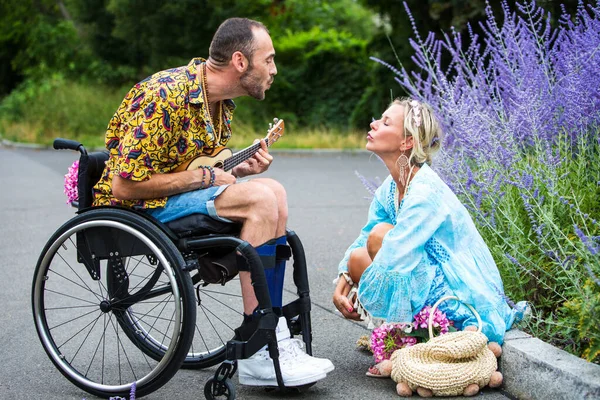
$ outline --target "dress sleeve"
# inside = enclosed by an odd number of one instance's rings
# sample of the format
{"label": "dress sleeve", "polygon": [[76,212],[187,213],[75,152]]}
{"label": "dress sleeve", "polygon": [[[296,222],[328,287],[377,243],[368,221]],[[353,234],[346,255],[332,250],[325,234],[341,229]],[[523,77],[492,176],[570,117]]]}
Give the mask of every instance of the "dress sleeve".
{"label": "dress sleeve", "polygon": [[369,234],[375,225],[383,222],[392,223],[390,216],[381,202],[385,197],[385,193],[384,186],[387,188],[387,185],[383,185],[377,192],[370,206],[368,214],[368,220],[365,226],[363,227],[359,236],[350,246],[346,251],[338,267],[338,274],[349,271],[347,263],[351,253],[355,249],[366,246],[366,242]]}
{"label": "dress sleeve", "polygon": [[369,267],[363,273],[359,286],[358,297],[362,307],[373,317],[391,322],[407,322],[412,320],[413,313],[425,302],[436,271],[425,251],[425,244],[432,237],[448,216],[447,209],[442,202],[439,190],[426,183],[413,182],[414,185],[402,202],[394,228],[385,236],[380,250]]}

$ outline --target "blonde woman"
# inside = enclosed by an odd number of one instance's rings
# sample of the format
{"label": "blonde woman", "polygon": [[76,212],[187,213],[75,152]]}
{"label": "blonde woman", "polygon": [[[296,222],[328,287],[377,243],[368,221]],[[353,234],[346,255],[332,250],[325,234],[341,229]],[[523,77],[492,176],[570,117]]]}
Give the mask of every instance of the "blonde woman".
{"label": "blonde woman", "polygon": [[[364,319],[373,324],[408,322],[426,305],[432,305],[443,296],[451,294],[474,306],[482,318],[483,332],[489,340],[502,343],[504,334],[514,321],[518,311],[510,308],[503,293],[503,284],[494,260],[467,211],[453,192],[430,167],[431,159],[441,146],[440,127],[430,107],[415,100],[403,99],[394,101],[378,120],[371,122],[365,147],[380,157],[387,167],[390,174],[376,192],[368,214],[368,221],[357,238],[348,249],[339,265],[339,278],[332,301],[345,318],[356,320]],[[458,329],[477,324],[475,317],[461,302],[452,301],[441,303],[440,308]],[[370,368],[370,373],[377,374],[378,368]]]}

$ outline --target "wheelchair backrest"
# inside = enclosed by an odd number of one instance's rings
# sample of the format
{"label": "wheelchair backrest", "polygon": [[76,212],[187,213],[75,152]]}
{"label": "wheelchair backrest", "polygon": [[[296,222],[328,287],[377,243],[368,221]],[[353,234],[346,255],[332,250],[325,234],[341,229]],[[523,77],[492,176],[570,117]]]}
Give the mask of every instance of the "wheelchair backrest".
{"label": "wheelchair backrest", "polygon": [[78,209],[81,210],[92,206],[93,200],[93,196],[92,189],[101,177],[105,166],[105,162],[109,159],[109,153],[105,151],[80,155],[78,178],[78,193],[79,197],[78,204]]}

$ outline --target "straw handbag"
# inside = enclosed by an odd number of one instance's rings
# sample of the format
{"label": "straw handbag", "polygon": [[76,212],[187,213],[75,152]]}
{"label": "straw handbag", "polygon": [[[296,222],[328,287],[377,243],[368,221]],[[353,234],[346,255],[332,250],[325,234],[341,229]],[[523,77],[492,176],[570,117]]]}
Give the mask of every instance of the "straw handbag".
{"label": "straw handbag", "polygon": [[496,355],[487,347],[488,338],[481,332],[482,324],[480,316],[471,305],[464,303],[475,315],[479,325],[477,331],[460,331],[434,337],[432,323],[435,310],[441,302],[450,299],[460,300],[454,296],[446,296],[437,301],[432,308],[429,320],[429,341],[395,351],[391,357],[392,369],[391,377],[396,383],[404,382],[414,391],[418,387],[430,389],[435,396],[453,396],[462,395],[465,388],[471,384],[476,384],[481,388],[488,385],[493,372],[497,369]]}

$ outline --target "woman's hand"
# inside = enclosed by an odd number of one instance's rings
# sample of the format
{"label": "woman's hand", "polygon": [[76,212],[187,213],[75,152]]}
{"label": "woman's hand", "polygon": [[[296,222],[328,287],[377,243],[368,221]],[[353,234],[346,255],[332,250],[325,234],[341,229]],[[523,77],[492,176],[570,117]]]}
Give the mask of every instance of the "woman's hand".
{"label": "woman's hand", "polygon": [[361,320],[360,316],[353,307],[352,302],[347,298],[348,294],[352,288],[351,287],[344,277],[340,277],[337,285],[334,291],[333,298],[333,302],[335,306],[342,314],[345,318],[353,320],[359,321]]}

